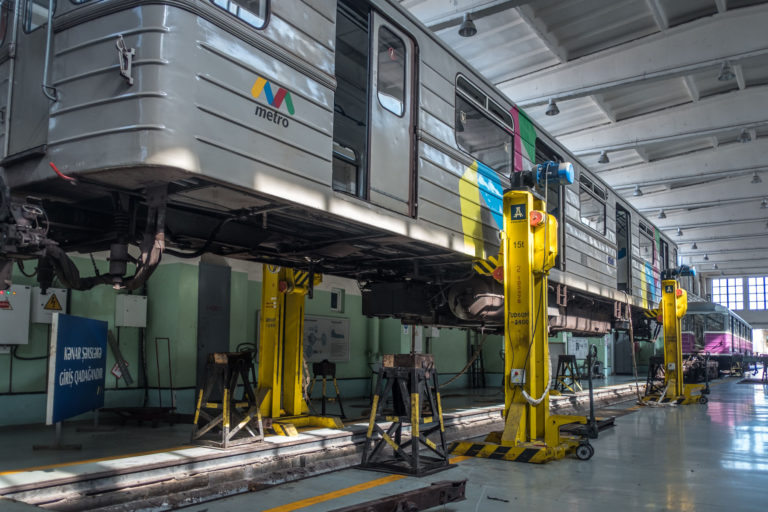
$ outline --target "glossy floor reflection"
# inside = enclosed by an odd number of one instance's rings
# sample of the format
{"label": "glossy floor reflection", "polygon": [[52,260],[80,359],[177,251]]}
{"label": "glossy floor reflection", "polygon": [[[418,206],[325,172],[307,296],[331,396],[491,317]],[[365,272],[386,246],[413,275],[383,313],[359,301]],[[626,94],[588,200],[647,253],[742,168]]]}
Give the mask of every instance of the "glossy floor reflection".
{"label": "glossy floor reflection", "polygon": [[466,501],[433,509],[448,511],[503,511],[514,510],[549,511],[685,511],[708,512],[765,510],[764,490],[768,487],[768,458],[765,451],[768,438],[768,386],[737,383],[738,379],[730,379],[713,386],[709,404],[658,408],[644,408],[618,418],[614,429],[604,432],[595,443],[596,455],[588,462],[566,459],[539,466],[493,460],[471,459],[460,461],[451,469],[426,478],[385,479],[383,474],[352,469],[287,484],[270,489],[192,507],[188,510],[215,512],[248,510],[279,511],[299,510],[308,512],[325,511],[421,487],[438,480],[468,479]]}

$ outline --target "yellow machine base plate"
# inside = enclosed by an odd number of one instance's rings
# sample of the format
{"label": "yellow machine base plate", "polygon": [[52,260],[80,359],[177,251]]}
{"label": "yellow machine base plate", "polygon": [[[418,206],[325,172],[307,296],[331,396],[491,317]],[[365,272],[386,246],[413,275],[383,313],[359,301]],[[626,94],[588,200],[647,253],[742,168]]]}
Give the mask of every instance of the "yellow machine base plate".
{"label": "yellow machine base plate", "polygon": [[516,446],[506,446],[488,441],[482,442],[463,441],[455,442],[449,447],[449,452],[456,455],[531,463],[542,463],[563,458],[569,454],[574,453],[580,442],[577,438],[563,438],[558,446],[550,447],[543,443],[522,443]]}
{"label": "yellow machine base plate", "polygon": [[288,436],[293,436],[298,435],[298,428],[302,428],[311,427],[320,428],[343,429],[343,424],[340,418],[331,416],[316,416],[306,415],[308,416],[284,417],[273,421],[272,426],[273,430],[279,435]]}

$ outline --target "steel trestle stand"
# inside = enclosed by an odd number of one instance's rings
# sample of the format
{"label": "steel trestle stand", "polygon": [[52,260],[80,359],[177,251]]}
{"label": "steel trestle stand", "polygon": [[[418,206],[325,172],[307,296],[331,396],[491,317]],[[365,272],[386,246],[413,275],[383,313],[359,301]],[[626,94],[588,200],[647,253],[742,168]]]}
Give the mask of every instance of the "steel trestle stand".
{"label": "steel trestle stand", "polygon": [[[423,476],[449,467],[440,397],[433,356],[429,354],[399,354],[383,356],[383,363],[380,369],[373,399],[362,459],[361,468],[417,476]],[[386,414],[381,407],[391,395],[393,404],[393,414]],[[411,435],[408,440],[402,441],[405,425],[410,425]],[[392,422],[386,430],[377,423],[377,419]],[[420,454],[422,447],[428,449],[433,455]],[[439,434],[436,442],[428,438],[435,433]],[[391,448],[391,455],[385,455],[385,448]],[[374,441],[374,431],[379,437]]]}
{"label": "steel trestle stand", "polygon": [[[260,404],[264,398],[264,394],[257,395],[250,380],[253,365],[252,354],[247,352],[238,353],[215,353],[209,354],[206,366],[206,375],[203,388],[199,390],[194,420],[193,442],[219,448],[227,448],[231,446],[261,441],[264,437],[262,417],[260,411]],[[234,398],[238,387],[242,387],[242,396],[239,400]],[[200,424],[202,418],[206,423]]]}

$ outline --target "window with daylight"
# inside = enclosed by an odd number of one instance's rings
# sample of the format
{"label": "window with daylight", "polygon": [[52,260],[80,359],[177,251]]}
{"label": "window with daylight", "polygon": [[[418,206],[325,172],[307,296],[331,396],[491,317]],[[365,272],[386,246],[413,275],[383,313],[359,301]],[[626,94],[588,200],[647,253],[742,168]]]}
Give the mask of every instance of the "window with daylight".
{"label": "window with daylight", "polygon": [[212,3],[229,12],[233,15],[257,29],[262,29],[266,24],[268,12],[267,0],[211,0]]}
{"label": "window with daylight", "polygon": [[404,114],[405,96],[406,62],[406,49],[404,41],[386,27],[380,27],[379,34],[377,96],[382,107],[400,117]]}
{"label": "window with daylight", "polygon": [[509,176],[512,169],[513,141],[513,131],[514,125],[511,115],[463,77],[459,76],[457,80],[457,92],[455,100],[455,134],[458,145],[462,150],[502,175]]}
{"label": "window with daylight", "polygon": [[712,301],[733,310],[744,310],[743,287],[743,278],[724,278],[722,279],[712,279]]}
{"label": "window with daylight", "polygon": [[751,310],[765,310],[767,301],[766,300],[766,284],[768,284],[768,277],[750,277],[748,280],[749,308]]}

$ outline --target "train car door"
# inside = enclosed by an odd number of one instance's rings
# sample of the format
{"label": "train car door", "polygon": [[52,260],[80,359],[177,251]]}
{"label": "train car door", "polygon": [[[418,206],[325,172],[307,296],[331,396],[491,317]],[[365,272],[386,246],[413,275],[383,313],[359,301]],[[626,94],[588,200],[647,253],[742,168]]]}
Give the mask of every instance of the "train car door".
{"label": "train car door", "polygon": [[369,197],[371,202],[387,209],[415,217],[415,152],[413,132],[414,78],[415,43],[411,37],[374,12],[372,17],[371,36],[370,112],[369,141]]}
{"label": "train car door", "polygon": [[47,37],[47,26],[49,5],[53,5],[55,10],[55,3],[48,0],[18,0],[17,5],[19,12],[16,29],[15,54],[13,61],[13,80],[10,86],[10,108],[8,126],[8,147],[7,156],[28,154],[33,155],[45,153],[48,134],[48,123],[51,100],[44,95],[43,86]]}

